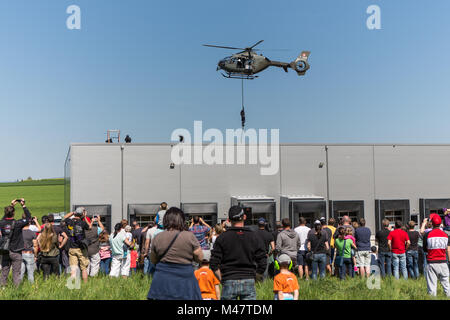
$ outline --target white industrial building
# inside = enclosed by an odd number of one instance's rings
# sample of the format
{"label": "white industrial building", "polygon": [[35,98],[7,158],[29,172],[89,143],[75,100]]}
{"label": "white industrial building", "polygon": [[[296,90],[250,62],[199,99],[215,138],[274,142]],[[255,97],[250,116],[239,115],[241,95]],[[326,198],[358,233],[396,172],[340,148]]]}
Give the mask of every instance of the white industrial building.
{"label": "white industrial building", "polygon": [[248,209],[249,222],[254,223],[260,217],[265,217],[272,225],[277,220],[288,216],[296,226],[299,216],[304,216],[310,222],[321,217],[349,215],[354,219],[364,217],[373,232],[380,228],[380,221],[384,218],[420,221],[431,212],[442,213],[442,208],[450,206],[450,145],[324,144],[282,144],[277,147],[279,151],[279,169],[277,175],[260,175],[260,165],[228,165],[184,164],[171,166],[171,152],[174,144],[127,144],[117,143],[91,144],[77,143],[70,146],[65,166],[66,178],[65,202],[66,210],[72,210],[78,206],[85,206],[91,214],[100,214],[108,227],[123,218],[136,219],[144,223],[153,218],[161,202],[180,207],[190,215],[201,215],[211,223],[225,219],[230,205],[239,204]]}

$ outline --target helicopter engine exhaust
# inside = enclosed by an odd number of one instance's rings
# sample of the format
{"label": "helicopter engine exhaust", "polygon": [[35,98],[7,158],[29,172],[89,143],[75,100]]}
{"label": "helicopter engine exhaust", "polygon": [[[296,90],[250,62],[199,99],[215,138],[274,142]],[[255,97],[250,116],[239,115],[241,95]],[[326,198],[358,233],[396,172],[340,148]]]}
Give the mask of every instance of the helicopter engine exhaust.
{"label": "helicopter engine exhaust", "polygon": [[310,51],[302,51],[298,57],[292,62],[289,65],[292,69],[296,71],[299,76],[303,76],[310,67],[309,63],[308,62],[308,58],[310,54]]}

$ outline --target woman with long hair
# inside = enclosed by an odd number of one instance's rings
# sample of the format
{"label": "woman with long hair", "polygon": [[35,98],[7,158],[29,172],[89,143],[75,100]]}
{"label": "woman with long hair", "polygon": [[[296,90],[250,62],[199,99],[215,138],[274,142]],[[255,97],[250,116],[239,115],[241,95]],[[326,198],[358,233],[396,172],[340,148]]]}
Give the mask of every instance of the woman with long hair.
{"label": "woman with long hair", "polygon": [[314,232],[310,232],[308,235],[308,244],[307,246],[309,251],[312,252],[312,279],[315,280],[317,279],[317,272],[319,269],[320,278],[325,278],[325,270],[327,263],[327,258],[326,254],[329,249],[328,241],[328,237],[326,232],[322,230],[322,226],[320,221],[315,221],[314,226]]}
{"label": "woman with long hair", "polygon": [[352,267],[352,248],[356,248],[351,238],[346,239],[347,229],[342,227],[337,230],[338,234],[338,238],[335,239],[335,244],[336,256],[335,265],[339,270],[339,276],[342,281],[345,277],[348,269],[352,278],[354,274]]}
{"label": "woman with long hair", "polygon": [[37,238],[37,240],[40,250],[40,265],[43,271],[44,280],[48,278],[52,274],[60,275],[59,267],[59,241],[57,233],[56,233],[52,224],[48,222],[44,223],[44,228]]}
{"label": "woman with long hair", "polygon": [[110,244],[111,248],[111,257],[112,255],[110,276],[115,277],[122,275],[123,278],[127,278],[129,274],[130,268],[130,259],[129,255],[125,255],[124,249],[124,245],[130,246],[131,242],[128,241],[126,233],[123,227],[123,223],[117,223],[115,226],[113,235],[109,237]]}
{"label": "woman with long hair", "polygon": [[151,250],[150,259],[156,268],[148,295],[148,299],[157,300],[202,300],[202,298],[197,279],[195,278],[194,271],[192,264],[194,260],[200,263],[203,258],[203,253],[198,240],[192,232],[185,230],[185,217],[183,211],[178,208],[172,207],[164,214],[163,221],[164,231],[156,235],[151,242]]}
{"label": "woman with long hair", "polygon": [[214,227],[209,239],[210,243],[211,249],[212,250],[214,246],[214,244],[218,236],[224,232],[224,228],[223,228],[221,223],[217,223]]}

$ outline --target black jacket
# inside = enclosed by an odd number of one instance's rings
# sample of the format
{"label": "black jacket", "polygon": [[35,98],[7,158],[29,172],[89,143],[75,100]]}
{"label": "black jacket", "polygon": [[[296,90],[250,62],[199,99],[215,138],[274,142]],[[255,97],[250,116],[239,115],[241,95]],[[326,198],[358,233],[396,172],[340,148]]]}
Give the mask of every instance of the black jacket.
{"label": "black jacket", "polygon": [[267,264],[267,247],[266,249],[264,243],[256,234],[256,233],[245,227],[231,227],[216,239],[211,255],[210,264],[210,268],[214,271],[220,269],[222,281],[230,280],[255,279],[256,273],[263,274]]}
{"label": "black jacket", "polygon": [[[23,209],[26,216],[26,219],[16,220],[10,239],[10,251],[14,252],[19,253],[24,249],[24,243],[23,239],[22,232],[23,227],[27,225],[31,219],[31,214],[26,206]],[[10,232],[11,225],[14,220],[12,219],[3,218],[0,222],[0,230],[3,237]]]}

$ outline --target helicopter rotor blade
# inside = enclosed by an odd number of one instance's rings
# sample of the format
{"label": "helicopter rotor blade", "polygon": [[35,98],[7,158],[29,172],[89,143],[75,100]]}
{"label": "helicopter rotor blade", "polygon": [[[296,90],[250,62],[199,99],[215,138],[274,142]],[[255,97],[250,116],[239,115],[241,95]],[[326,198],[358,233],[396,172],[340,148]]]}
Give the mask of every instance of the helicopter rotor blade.
{"label": "helicopter rotor blade", "polygon": [[247,50],[244,48],[230,47],[226,46],[222,46],[212,45],[204,44],[202,45],[207,47],[222,48],[226,49],[241,50]]}
{"label": "helicopter rotor blade", "polygon": [[259,41],[255,44],[252,46],[246,49],[250,49],[251,50],[252,49],[264,41],[265,40],[261,40]]}

